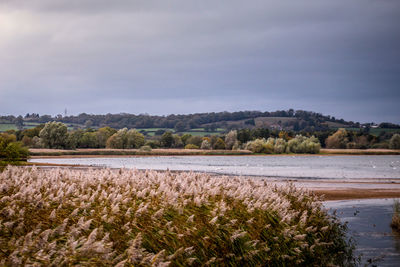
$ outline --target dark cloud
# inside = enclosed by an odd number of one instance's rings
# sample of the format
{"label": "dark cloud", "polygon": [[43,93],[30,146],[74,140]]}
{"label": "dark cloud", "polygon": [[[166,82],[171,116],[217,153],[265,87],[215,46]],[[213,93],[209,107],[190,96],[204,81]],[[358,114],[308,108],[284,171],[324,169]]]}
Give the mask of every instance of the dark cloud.
{"label": "dark cloud", "polygon": [[399,1],[300,1],[279,3],[275,1],[195,1],[136,1],[76,0],[62,1],[42,0],[22,1],[15,0],[0,2],[0,114],[23,114],[29,112],[57,114],[68,108],[71,112],[108,113],[120,112],[161,114],[235,110],[269,110],[295,108],[310,110],[358,121],[385,121],[400,122],[398,103],[400,99],[400,37],[398,33],[400,6]]}

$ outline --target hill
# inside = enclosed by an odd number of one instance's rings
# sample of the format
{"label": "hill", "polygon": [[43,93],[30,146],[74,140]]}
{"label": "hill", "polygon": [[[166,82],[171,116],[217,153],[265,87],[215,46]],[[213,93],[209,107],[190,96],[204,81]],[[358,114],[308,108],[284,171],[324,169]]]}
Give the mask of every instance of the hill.
{"label": "hill", "polygon": [[193,132],[200,132],[204,131],[217,133],[231,129],[252,128],[266,128],[282,130],[291,130],[298,131],[303,130],[308,131],[325,130],[343,127],[348,128],[359,128],[363,125],[357,122],[347,121],[309,111],[297,110],[290,109],[272,112],[251,111],[198,113],[194,114],[180,115],[154,116],[146,114],[141,114],[137,115],[124,113],[116,114],[96,115],[83,113],[76,116],[64,116],[58,115],[54,117],[49,115],[27,114],[23,117],[7,116],[0,116],[0,131],[5,131],[11,129],[16,129],[29,128],[41,123],[45,123],[51,121],[59,121],[68,125],[72,128],[97,128],[108,126],[118,129],[126,127],[131,128],[143,129],[151,135],[160,130],[173,129],[178,132],[192,131]]}

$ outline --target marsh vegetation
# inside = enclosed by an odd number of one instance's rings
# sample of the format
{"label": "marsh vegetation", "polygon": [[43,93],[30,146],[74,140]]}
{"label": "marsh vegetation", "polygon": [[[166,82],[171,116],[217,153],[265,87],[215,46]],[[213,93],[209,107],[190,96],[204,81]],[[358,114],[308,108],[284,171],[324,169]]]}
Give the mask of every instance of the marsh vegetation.
{"label": "marsh vegetation", "polygon": [[9,167],[0,174],[0,265],[15,265],[36,264],[49,266],[83,264],[127,266],[132,265],[153,265],[166,266],[199,265],[226,266],[263,265],[278,266],[295,264],[304,266],[353,265],[352,246],[346,239],[346,227],[338,222],[336,217],[328,215],[316,198],[307,192],[288,185],[277,187],[260,180],[226,177],[218,177],[187,172],[178,174],[167,172],[99,169],[93,170],[50,169],[46,170],[33,168]]}

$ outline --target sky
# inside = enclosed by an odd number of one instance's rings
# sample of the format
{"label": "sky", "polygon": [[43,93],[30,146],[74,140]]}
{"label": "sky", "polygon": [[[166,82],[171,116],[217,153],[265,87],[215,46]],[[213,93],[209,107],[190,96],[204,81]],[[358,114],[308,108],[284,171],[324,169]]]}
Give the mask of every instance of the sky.
{"label": "sky", "polygon": [[295,1],[183,0],[138,1],[134,0],[0,0],[0,115],[34,113],[55,115],[62,114],[76,115],[83,112],[94,114],[122,113],[165,115],[209,112],[250,110],[271,111],[294,108],[311,111],[359,122],[400,122],[400,0],[299,0]]}

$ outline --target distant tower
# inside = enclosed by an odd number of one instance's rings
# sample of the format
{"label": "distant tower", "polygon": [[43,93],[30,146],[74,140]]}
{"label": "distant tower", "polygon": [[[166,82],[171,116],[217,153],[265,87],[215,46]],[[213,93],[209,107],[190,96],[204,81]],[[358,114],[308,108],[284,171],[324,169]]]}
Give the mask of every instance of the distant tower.
{"label": "distant tower", "polygon": [[68,116],[67,115],[67,108],[65,108],[64,113],[64,117]]}

